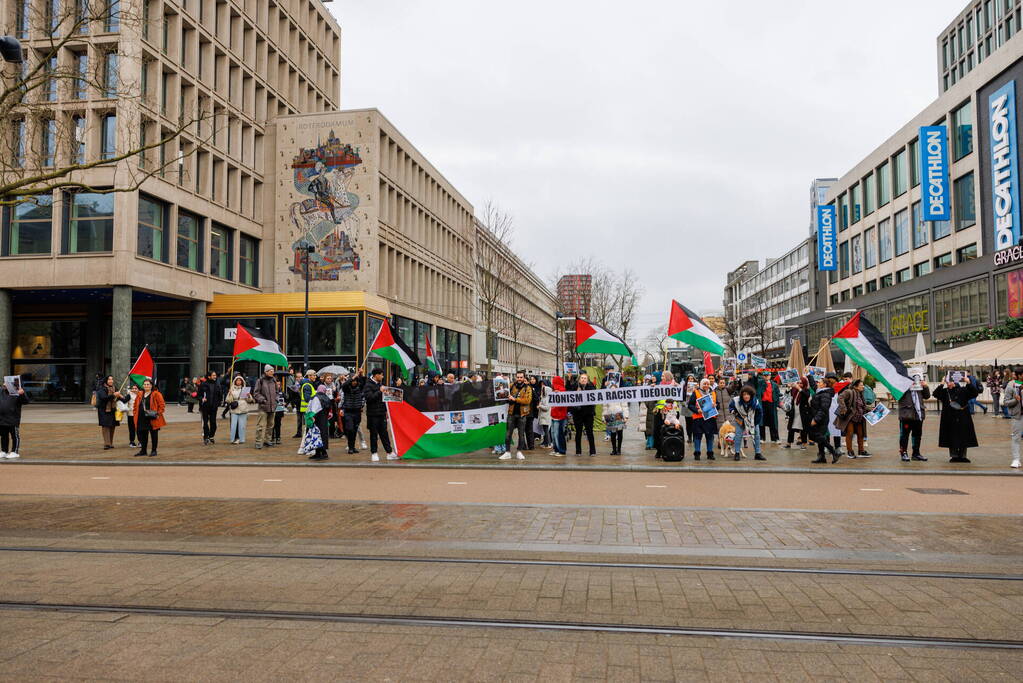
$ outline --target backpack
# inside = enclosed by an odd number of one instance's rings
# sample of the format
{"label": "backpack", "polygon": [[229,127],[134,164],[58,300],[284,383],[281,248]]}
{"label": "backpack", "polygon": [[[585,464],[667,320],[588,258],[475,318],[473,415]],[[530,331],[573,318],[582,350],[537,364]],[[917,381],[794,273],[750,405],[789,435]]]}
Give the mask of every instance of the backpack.
{"label": "backpack", "polygon": [[93,391],[91,395],[90,404],[92,407],[96,407],[97,403],[97,392]]}
{"label": "backpack", "polygon": [[864,389],[862,397],[865,405],[868,409],[873,407],[876,402],[876,395],[874,391],[871,387],[864,385]]}

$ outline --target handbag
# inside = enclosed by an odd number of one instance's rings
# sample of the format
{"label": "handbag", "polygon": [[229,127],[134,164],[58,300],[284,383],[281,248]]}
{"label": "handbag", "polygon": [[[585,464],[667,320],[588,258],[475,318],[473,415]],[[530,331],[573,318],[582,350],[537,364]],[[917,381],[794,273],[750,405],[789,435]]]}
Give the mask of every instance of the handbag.
{"label": "handbag", "polygon": [[237,401],[231,401],[228,405],[229,409],[234,410],[236,410],[239,406],[239,402]]}
{"label": "handbag", "polygon": [[159,417],[159,413],[154,410],[143,410],[144,414],[147,419],[153,420]]}

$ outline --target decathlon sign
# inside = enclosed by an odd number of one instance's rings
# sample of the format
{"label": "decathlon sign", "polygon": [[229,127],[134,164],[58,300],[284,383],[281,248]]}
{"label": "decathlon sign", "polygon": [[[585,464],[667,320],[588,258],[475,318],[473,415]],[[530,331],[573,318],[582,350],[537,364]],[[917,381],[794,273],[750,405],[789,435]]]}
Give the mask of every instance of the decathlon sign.
{"label": "decathlon sign", "polygon": [[817,206],[817,253],[818,271],[833,271],[837,269],[836,258],[836,209],[833,205]]}
{"label": "decathlon sign", "polygon": [[923,172],[923,206],[922,219],[928,221],[938,221],[951,220],[951,207],[948,177],[949,179],[947,140],[947,128],[943,126],[928,126],[920,128],[919,134],[921,159],[920,166]]}
{"label": "decathlon sign", "polygon": [[989,111],[992,202],[996,250],[1008,249],[1018,244],[1020,235],[1019,181],[1017,151],[1015,81],[1009,81],[989,97]]}

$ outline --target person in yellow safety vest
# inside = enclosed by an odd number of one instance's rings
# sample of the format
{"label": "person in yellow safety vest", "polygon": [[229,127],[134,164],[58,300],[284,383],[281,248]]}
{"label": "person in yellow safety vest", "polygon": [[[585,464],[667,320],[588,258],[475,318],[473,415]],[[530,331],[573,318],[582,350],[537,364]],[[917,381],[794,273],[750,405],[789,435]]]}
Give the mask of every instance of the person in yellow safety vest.
{"label": "person in yellow safety vest", "polygon": [[316,392],[316,388],[315,383],[317,378],[315,370],[310,369],[306,371],[306,375],[299,385],[299,411],[297,417],[297,429],[294,438],[301,438],[303,434],[303,430],[305,426],[305,414],[309,403],[312,399]]}
{"label": "person in yellow safety vest", "polygon": [[700,408],[699,401],[705,396],[709,396],[713,399],[713,390],[712,383],[707,377],[700,381],[699,389],[694,390],[691,394],[688,401],[688,408],[693,414],[693,426],[694,460],[700,460],[701,441],[705,438],[706,444],[707,460],[715,460],[713,449],[714,439],[718,431],[717,420],[715,416],[705,418]]}

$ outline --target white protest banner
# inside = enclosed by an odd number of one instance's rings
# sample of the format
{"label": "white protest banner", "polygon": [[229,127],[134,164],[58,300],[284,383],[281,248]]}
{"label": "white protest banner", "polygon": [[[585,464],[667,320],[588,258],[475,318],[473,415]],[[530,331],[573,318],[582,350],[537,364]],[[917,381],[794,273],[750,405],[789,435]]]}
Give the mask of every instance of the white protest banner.
{"label": "white protest banner", "polygon": [[642,386],[586,391],[560,392],[552,392],[549,397],[550,407],[574,407],[616,402],[634,403],[669,399],[680,400],[683,395],[683,387],[676,385],[642,385]]}

